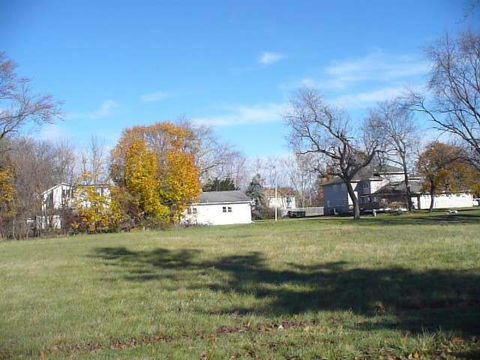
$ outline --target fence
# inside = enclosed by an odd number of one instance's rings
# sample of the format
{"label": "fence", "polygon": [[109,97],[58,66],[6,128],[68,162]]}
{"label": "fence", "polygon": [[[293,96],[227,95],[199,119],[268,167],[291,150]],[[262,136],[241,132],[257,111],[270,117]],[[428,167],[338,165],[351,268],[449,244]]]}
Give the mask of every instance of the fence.
{"label": "fence", "polygon": [[303,208],[298,208],[290,209],[288,210],[286,215],[291,218],[308,217],[323,216],[324,214],[324,207],[307,207]]}

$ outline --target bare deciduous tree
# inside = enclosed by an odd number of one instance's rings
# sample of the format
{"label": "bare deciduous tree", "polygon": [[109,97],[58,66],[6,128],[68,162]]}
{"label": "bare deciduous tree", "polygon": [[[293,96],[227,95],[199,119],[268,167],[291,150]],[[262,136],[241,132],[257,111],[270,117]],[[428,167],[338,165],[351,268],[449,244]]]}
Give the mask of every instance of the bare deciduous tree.
{"label": "bare deciduous tree", "polygon": [[369,138],[363,134],[361,128],[356,129],[349,120],[347,114],[326,104],[315,89],[304,88],[298,92],[291,102],[291,110],[284,116],[290,128],[290,143],[297,154],[315,154],[322,157],[323,163],[316,169],[322,176],[331,175],[339,177],[346,184],[347,190],[353,204],[354,219],[360,219],[360,211],[358,199],[353,188],[352,181],[359,171],[370,164],[378,150],[377,140]]}
{"label": "bare deciduous tree", "polygon": [[76,164],[77,166],[75,149],[69,141],[65,140],[60,140],[54,144],[55,152],[55,165],[54,172],[56,181],[65,183],[70,184],[74,183],[76,176]]}
{"label": "bare deciduous tree", "polygon": [[32,95],[30,87],[30,80],[18,76],[15,71],[16,66],[14,62],[8,59],[4,53],[0,53],[0,142],[6,137],[15,133],[21,128],[28,124],[37,124],[50,123],[54,121],[55,117],[60,115],[59,105],[54,103],[50,95]]}
{"label": "bare deciduous tree", "polygon": [[181,124],[190,130],[194,134],[195,138],[191,145],[194,147],[193,152],[195,156],[196,162],[200,170],[201,178],[203,182],[216,178],[220,179],[231,178],[237,187],[245,187],[248,180],[245,171],[245,165],[246,159],[240,152],[234,149],[232,145],[221,141],[217,136],[211,127],[203,125],[197,125],[190,122],[186,119],[181,119]]}
{"label": "bare deciduous tree", "polygon": [[298,207],[318,206],[315,197],[316,192],[315,189],[318,176],[312,169],[313,160],[311,154],[305,155],[297,155],[283,159],[283,166],[288,179],[289,186],[294,190],[298,200],[296,202]]}
{"label": "bare deciduous tree", "polygon": [[455,39],[446,36],[435,45],[429,48],[427,54],[433,65],[428,87],[431,92],[431,99],[427,96],[420,94],[413,94],[411,99],[414,109],[426,114],[434,123],[437,129],[451,134],[462,142],[471,162],[476,168],[480,170],[480,35],[471,32],[467,32]]}
{"label": "bare deciduous tree", "polygon": [[381,154],[386,162],[392,163],[401,167],[404,175],[406,204],[410,212],[413,208],[409,178],[409,171],[413,166],[413,162],[418,146],[418,139],[417,126],[411,110],[399,99],[379,103],[376,108],[371,110],[365,130],[370,133],[371,138],[377,138],[380,145]]}
{"label": "bare deciduous tree", "polygon": [[30,229],[28,224],[28,220],[35,219],[35,216],[42,214],[42,192],[54,185],[68,180],[73,175],[73,167],[71,161],[74,161],[74,153],[72,148],[64,143],[55,144],[48,142],[39,142],[30,138],[13,139],[10,143],[11,150],[9,156],[15,175],[14,183],[16,191],[15,201],[16,215],[13,221],[10,225],[9,233],[14,237],[19,238],[28,236]]}
{"label": "bare deciduous tree", "polygon": [[317,192],[315,188],[318,175],[313,164],[315,164],[314,154],[307,154],[305,155],[298,155],[282,157],[278,156],[271,156],[264,158],[258,158],[254,160],[250,167],[251,174],[260,174],[266,186],[270,188],[277,186],[280,188],[290,188],[295,194],[297,206],[303,207],[310,206],[319,205],[317,199]]}
{"label": "bare deciduous tree", "polygon": [[228,161],[214,168],[211,172],[215,177],[224,179],[228,178],[232,179],[236,187],[240,189],[244,189],[247,187],[249,179],[249,175],[247,171],[247,161],[246,157],[239,152],[233,151],[230,155]]}
{"label": "bare deciduous tree", "polygon": [[92,136],[88,145],[87,149],[81,153],[81,170],[82,176],[87,177],[89,182],[96,184],[106,181],[107,176],[108,172],[108,153],[106,149],[104,140],[96,136]]}

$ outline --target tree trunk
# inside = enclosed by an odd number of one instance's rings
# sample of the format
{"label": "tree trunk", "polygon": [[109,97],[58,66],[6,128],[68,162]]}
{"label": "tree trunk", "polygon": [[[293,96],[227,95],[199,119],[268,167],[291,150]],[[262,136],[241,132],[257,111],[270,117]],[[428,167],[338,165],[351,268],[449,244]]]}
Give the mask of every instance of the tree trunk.
{"label": "tree trunk", "polygon": [[429,212],[431,212],[433,211],[434,203],[435,190],[435,186],[432,181],[430,185],[430,192],[431,200],[429,210]]}
{"label": "tree trunk", "polygon": [[404,177],[405,187],[405,191],[406,203],[408,211],[411,212],[413,208],[413,203],[411,197],[411,192],[410,187],[409,178],[405,148],[401,146],[397,143],[397,145],[399,148],[399,154]]}
{"label": "tree trunk", "polygon": [[355,220],[360,219],[360,212],[359,203],[350,180],[349,181],[345,181],[349,195],[352,200],[353,204],[353,216]]}
{"label": "tree trunk", "polygon": [[406,202],[408,211],[411,212],[413,208],[413,203],[411,197],[411,193],[409,179],[408,171],[405,165],[403,167],[404,174],[405,190]]}

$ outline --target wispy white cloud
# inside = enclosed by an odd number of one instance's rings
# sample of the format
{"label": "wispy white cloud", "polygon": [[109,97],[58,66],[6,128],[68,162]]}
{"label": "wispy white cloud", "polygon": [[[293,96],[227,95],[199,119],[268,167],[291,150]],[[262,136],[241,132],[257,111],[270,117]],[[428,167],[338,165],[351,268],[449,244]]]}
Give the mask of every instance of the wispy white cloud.
{"label": "wispy white cloud", "polygon": [[300,81],[300,85],[304,87],[308,87],[313,88],[319,87],[319,85],[316,80],[312,79],[314,78],[307,77],[305,78],[304,78]]}
{"label": "wispy white cloud", "polygon": [[270,52],[266,51],[261,54],[258,60],[261,65],[263,65],[267,66],[275,63],[287,57],[283,54],[274,52]]}
{"label": "wispy white cloud", "polygon": [[324,67],[315,75],[306,76],[299,81],[289,85],[282,85],[283,88],[303,86],[319,88],[324,91],[334,92],[340,92],[357,87],[385,86],[389,87],[403,85],[411,85],[427,74],[430,69],[430,64],[417,56],[411,55],[401,55],[389,54],[380,50],[376,50],[364,56],[345,60],[335,61]]}
{"label": "wispy white cloud", "polygon": [[356,84],[364,82],[382,82],[386,83],[393,82],[404,81],[411,78],[425,75],[429,70],[430,66],[428,62],[415,56],[407,55],[392,55],[378,50],[368,54],[365,56],[347,60],[335,62],[324,68],[324,76],[316,81],[317,86],[325,88],[343,89]]}
{"label": "wispy white cloud", "polygon": [[404,94],[406,90],[405,87],[386,87],[373,90],[341,95],[330,100],[334,105],[346,108],[361,108],[370,106],[378,102],[384,101],[395,98]]}
{"label": "wispy white cloud", "polygon": [[86,112],[72,112],[64,114],[65,119],[85,119],[96,120],[111,117],[115,112],[115,111],[119,106],[118,102],[110,99],[106,99],[108,100],[103,101],[98,108],[92,111]]}
{"label": "wispy white cloud", "polygon": [[345,108],[356,109],[360,109],[369,107],[377,103],[394,99],[400,97],[407,96],[411,91],[425,93],[426,90],[424,86],[418,84],[411,86],[393,86],[377,87],[372,90],[367,90],[343,94],[335,97],[329,97],[332,104]]}
{"label": "wispy white cloud", "polygon": [[116,101],[112,100],[105,100],[100,106],[99,108],[91,113],[90,116],[93,119],[100,119],[108,117],[112,115],[114,111],[114,109],[118,108],[119,104]]}
{"label": "wispy white cloud", "polygon": [[141,101],[147,103],[151,102],[155,102],[162,101],[172,96],[168,93],[163,91],[158,91],[156,92],[148,93],[143,95],[140,97]]}
{"label": "wispy white cloud", "polygon": [[38,136],[38,139],[46,141],[56,141],[64,139],[69,137],[70,133],[69,135],[64,129],[60,127],[56,124],[48,124],[41,127],[39,132],[37,136]]}
{"label": "wispy white cloud", "polygon": [[249,124],[255,124],[277,122],[282,120],[282,115],[285,111],[288,105],[279,103],[266,103],[268,104],[246,105],[239,105],[230,107],[225,110],[223,114],[219,115],[193,118],[192,121],[198,124],[214,126],[235,126]]}
{"label": "wispy white cloud", "polygon": [[[401,54],[401,55],[390,54],[380,50],[376,50],[361,57],[333,62],[326,66],[315,76],[307,76],[295,83],[294,87],[302,86],[316,88],[326,95],[333,104],[350,109],[366,108],[380,101],[384,101],[404,94],[408,88],[413,89],[419,88],[419,84],[424,83],[424,77],[430,69],[430,64],[417,56]],[[289,86],[283,86],[288,90]]]}

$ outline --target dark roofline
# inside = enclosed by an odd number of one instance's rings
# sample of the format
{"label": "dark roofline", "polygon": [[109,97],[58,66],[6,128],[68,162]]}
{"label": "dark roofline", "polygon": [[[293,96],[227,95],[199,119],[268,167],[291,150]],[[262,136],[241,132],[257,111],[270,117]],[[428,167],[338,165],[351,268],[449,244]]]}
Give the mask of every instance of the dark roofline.
{"label": "dark roofline", "polygon": [[41,193],[42,195],[48,193],[54,189],[60,186],[67,186],[72,188],[85,187],[92,187],[105,188],[109,188],[112,186],[111,185],[107,183],[95,184],[71,184],[64,182],[62,182],[50,187]]}
{"label": "dark roofline", "polygon": [[233,190],[229,191],[221,191],[203,192],[200,196],[196,201],[192,202],[192,204],[200,205],[213,204],[231,204],[250,203],[251,199],[243,192],[239,190]]}
{"label": "dark roofline", "polygon": [[[385,179],[378,177],[367,177],[369,178],[355,179],[351,180],[351,183],[358,183],[364,181],[380,181],[385,180]],[[324,183],[321,183],[320,186],[325,186],[338,184],[345,183],[342,179],[338,178],[334,178],[336,179],[333,179]]]}
{"label": "dark roofline", "polygon": [[191,203],[192,207],[194,204],[195,206],[200,205],[211,205],[230,204],[241,204],[250,203],[253,201],[249,200],[243,200],[241,201],[229,201],[205,202],[193,202]]}

